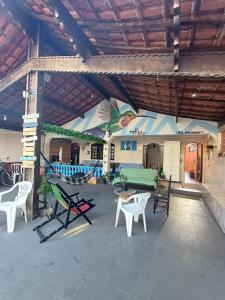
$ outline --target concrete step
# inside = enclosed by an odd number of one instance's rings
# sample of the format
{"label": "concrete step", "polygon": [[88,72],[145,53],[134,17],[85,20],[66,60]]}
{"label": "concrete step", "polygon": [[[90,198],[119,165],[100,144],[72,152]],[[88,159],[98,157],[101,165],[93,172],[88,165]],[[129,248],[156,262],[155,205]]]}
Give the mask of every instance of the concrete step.
{"label": "concrete step", "polygon": [[194,189],[182,188],[172,188],[171,191],[171,193],[177,195],[181,195],[190,197],[201,198],[202,196],[202,191]]}

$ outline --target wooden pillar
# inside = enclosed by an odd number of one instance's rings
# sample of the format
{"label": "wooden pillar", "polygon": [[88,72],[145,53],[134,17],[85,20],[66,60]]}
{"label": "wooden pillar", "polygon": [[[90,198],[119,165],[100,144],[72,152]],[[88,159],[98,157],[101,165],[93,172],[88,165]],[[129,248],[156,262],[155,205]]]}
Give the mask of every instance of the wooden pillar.
{"label": "wooden pillar", "polygon": [[[40,161],[41,139],[41,128],[40,124],[42,120],[42,99],[44,83],[43,78],[43,73],[36,71],[28,74],[27,76],[26,91],[28,96],[26,100],[25,111],[25,115],[35,114],[33,115],[40,114],[37,120],[36,133],[37,139],[34,143],[34,155],[36,159],[33,163],[33,167],[27,167],[25,171],[25,176],[26,180],[32,182],[33,186],[32,192],[29,198],[28,205],[28,210],[29,216],[34,217],[38,215],[39,201],[39,197],[37,191],[39,185],[40,173]],[[44,54],[45,36],[44,31],[40,24],[37,24],[36,30],[35,39],[34,43],[30,43],[28,51],[28,57],[36,57],[40,56]]]}

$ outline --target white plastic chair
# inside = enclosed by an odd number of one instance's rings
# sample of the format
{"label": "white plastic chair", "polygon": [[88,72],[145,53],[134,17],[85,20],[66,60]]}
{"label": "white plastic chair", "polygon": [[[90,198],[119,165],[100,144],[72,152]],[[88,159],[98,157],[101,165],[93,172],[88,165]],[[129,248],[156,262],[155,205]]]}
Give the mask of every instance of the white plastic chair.
{"label": "white plastic chair", "polygon": [[[22,209],[23,212],[25,217],[25,222],[27,222],[26,199],[27,200],[28,195],[31,191],[32,187],[32,183],[27,181],[22,181],[24,182],[19,182],[12,187],[11,189],[0,193],[0,211],[4,211],[6,213],[7,217],[7,228],[9,233],[13,232],[14,231],[14,227],[16,215],[16,209],[18,208]],[[2,196],[9,194],[16,188],[18,188],[18,193],[14,201],[2,201]]]}
{"label": "white plastic chair", "polygon": [[124,204],[122,206],[122,203],[118,205],[117,213],[116,216],[115,227],[117,227],[118,223],[119,216],[120,210],[124,213],[126,221],[126,225],[127,233],[128,237],[131,237],[132,231],[133,217],[135,222],[138,222],[139,217],[142,213],[143,217],[144,230],[146,233],[147,229],[146,226],[145,209],[147,202],[150,197],[151,193],[139,193],[141,194],[136,194],[131,196],[126,200],[129,201],[133,199],[134,199],[134,203]]}
{"label": "white plastic chair", "polygon": [[21,176],[21,180],[19,181],[23,181],[24,179],[24,170],[23,165],[18,163],[13,163],[15,164],[11,164],[11,168],[13,181],[13,186],[16,182],[16,178],[18,175]]}

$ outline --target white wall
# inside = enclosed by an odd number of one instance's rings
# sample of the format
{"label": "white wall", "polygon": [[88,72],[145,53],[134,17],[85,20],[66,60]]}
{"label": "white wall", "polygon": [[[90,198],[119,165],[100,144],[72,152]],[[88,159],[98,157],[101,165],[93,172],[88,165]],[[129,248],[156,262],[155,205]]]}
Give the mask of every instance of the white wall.
{"label": "white wall", "polygon": [[22,132],[9,131],[7,130],[0,129],[0,159],[4,162],[19,162],[22,155],[22,143],[21,145]]}
{"label": "white wall", "polygon": [[[195,143],[199,143],[203,144],[203,181],[204,179],[204,170],[208,163],[208,156],[206,153],[206,149],[205,145],[207,140],[207,135],[196,135],[192,136],[153,136],[143,136],[123,137],[113,137],[111,142],[115,144],[115,158],[114,162],[119,163],[126,163],[143,164],[143,146],[152,143],[160,144],[163,147],[165,141],[181,141],[180,154],[180,180],[184,181],[184,161],[185,149],[186,145],[192,142]],[[120,140],[137,140],[137,151],[120,151]]]}
{"label": "white wall", "polygon": [[225,193],[225,157],[218,157],[216,152],[215,154],[214,152],[214,156],[211,157],[206,166],[205,171],[205,176],[204,181],[205,183],[215,185],[224,190]]}

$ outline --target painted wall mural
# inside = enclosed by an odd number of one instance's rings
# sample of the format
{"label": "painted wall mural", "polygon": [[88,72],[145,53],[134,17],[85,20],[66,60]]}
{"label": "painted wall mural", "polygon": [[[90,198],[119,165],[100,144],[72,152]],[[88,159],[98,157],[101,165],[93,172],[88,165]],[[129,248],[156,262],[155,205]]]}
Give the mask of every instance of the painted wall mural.
{"label": "painted wall mural", "polygon": [[174,116],[165,115],[140,109],[138,114],[135,113],[129,104],[124,103],[112,98],[110,102],[105,100],[87,112],[84,119],[78,118],[68,123],[63,127],[83,132],[87,134],[92,134],[103,138],[111,135],[115,136],[154,135],[179,135],[202,134],[209,134],[216,140],[218,131],[216,122],[197,120],[185,118],[179,118],[179,122],[177,124]]}

